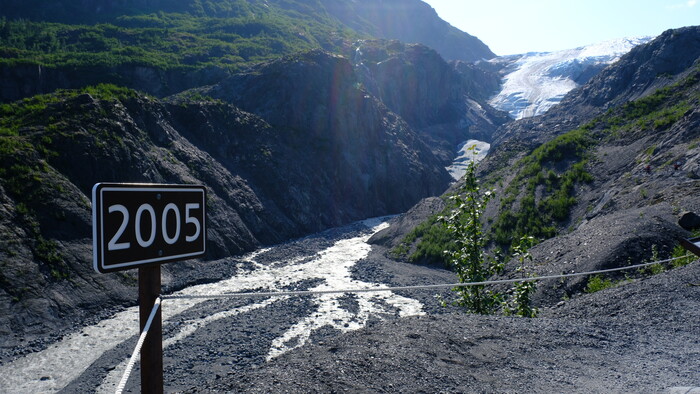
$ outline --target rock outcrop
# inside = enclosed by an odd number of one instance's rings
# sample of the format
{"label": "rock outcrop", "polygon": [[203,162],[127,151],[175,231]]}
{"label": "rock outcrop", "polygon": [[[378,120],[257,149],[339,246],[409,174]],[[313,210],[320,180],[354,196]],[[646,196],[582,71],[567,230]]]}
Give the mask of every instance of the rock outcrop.
{"label": "rock outcrop", "polygon": [[[233,84],[249,104],[255,104],[265,119],[220,101],[179,101],[168,103],[124,90],[114,93],[109,86],[80,94],[68,91],[13,104],[2,125],[13,124],[0,138],[0,209],[3,213],[0,222],[0,333],[11,342],[11,332],[39,333],[63,328],[114,305],[135,302],[135,281],[132,273],[101,275],[92,271],[90,193],[96,182],[199,183],[208,188],[208,260],[241,254],[264,244],[270,244],[365,218],[403,212],[424,197],[441,193],[448,186],[449,176],[412,128],[370,95],[355,86],[351,67],[345,59],[314,51],[293,61],[275,62],[252,74],[238,76]],[[222,261],[209,268],[206,263],[189,262],[164,265],[166,289],[219,278],[236,269]]]}
{"label": "rock outcrop", "polygon": [[332,0],[321,0],[328,12],[350,27],[358,31],[367,33],[376,38],[393,39],[408,43],[421,43],[436,50],[445,60],[451,60],[476,61],[495,57],[494,53],[482,42],[477,38],[459,30],[440,18],[431,6],[419,0],[385,0],[381,1],[369,0],[350,1],[340,2]]}
{"label": "rock outcrop", "polygon": [[[297,171],[305,177],[292,181],[303,194],[318,195],[311,200],[326,201],[316,209],[323,215],[346,215],[358,219],[364,216],[376,216],[382,212],[395,213],[406,211],[423,193],[438,194],[445,189],[449,180],[447,172],[435,169],[441,165],[418,135],[402,119],[391,112],[376,98],[360,88],[352,67],[347,59],[321,51],[311,51],[264,64],[248,73],[237,74],[212,87],[196,89],[196,93],[225,101],[256,114],[273,126],[286,130],[277,137],[286,142],[285,147],[297,147],[297,166],[313,165],[306,171]],[[410,186],[396,177],[400,171],[413,174]],[[362,179],[362,187],[339,181],[347,177]],[[308,205],[307,201],[300,199],[297,204]],[[275,184],[269,184],[270,189],[275,190]],[[411,158],[407,162],[398,157]],[[325,169],[321,174],[317,168]],[[273,191],[270,195],[280,195]]]}
{"label": "rock outcrop", "polygon": [[397,41],[366,40],[356,43],[348,57],[352,62],[358,79],[368,91],[381,100],[387,107],[407,121],[422,137],[446,166],[452,163],[458,145],[469,139],[476,139],[490,142],[496,129],[510,120],[506,114],[493,108],[483,100],[478,99],[471,88],[479,76],[462,74],[440,57],[437,52],[423,45],[417,44],[404,44]]}

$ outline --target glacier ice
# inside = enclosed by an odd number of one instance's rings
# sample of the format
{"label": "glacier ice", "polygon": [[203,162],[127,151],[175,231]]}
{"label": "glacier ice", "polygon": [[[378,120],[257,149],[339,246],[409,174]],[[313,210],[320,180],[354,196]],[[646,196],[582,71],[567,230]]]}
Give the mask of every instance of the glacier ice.
{"label": "glacier ice", "polygon": [[507,112],[516,119],[540,115],[558,103],[570,91],[584,83],[606,66],[616,61],[634,47],[650,41],[654,37],[637,37],[612,40],[577,48],[552,52],[535,52],[519,55],[514,55],[496,58],[490,61],[503,67],[503,75],[501,91],[489,100],[490,104],[496,108]]}

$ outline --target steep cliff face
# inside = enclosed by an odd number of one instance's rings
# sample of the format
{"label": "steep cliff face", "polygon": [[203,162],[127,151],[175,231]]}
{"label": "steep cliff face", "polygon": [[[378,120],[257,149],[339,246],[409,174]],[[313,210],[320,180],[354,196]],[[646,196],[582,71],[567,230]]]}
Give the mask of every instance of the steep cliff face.
{"label": "steep cliff face", "polygon": [[447,165],[451,163],[459,143],[472,139],[491,141],[492,135],[496,128],[509,120],[506,114],[494,109],[484,101],[474,97],[469,81],[452,66],[443,60],[436,51],[419,44],[403,44],[397,41],[366,41],[357,42],[348,57],[352,60],[357,78],[367,90],[377,97],[388,107],[408,122],[428,143],[435,154]]}
{"label": "steep cliff face", "polygon": [[[261,117],[274,126],[285,128],[285,134],[278,137],[298,150],[287,154],[297,154],[299,165],[312,165],[325,171],[298,171],[305,176],[291,181],[306,195],[316,195],[315,200],[326,202],[317,208],[321,215],[348,215],[354,218],[361,218],[357,213],[401,212],[409,208],[419,195],[440,193],[446,186],[450,176],[444,171],[434,169],[441,165],[419,137],[406,122],[391,112],[377,99],[361,88],[347,59],[321,51],[312,52],[291,56],[262,65],[248,73],[238,74],[212,87],[195,89],[195,92],[229,102]],[[395,177],[400,171],[414,175],[410,186]],[[342,180],[349,178],[363,180],[357,184],[349,184]],[[303,205],[306,201],[300,200],[296,203]],[[312,152],[307,149],[319,147]]]}
{"label": "steep cliff face", "polygon": [[343,23],[360,32],[366,32],[375,37],[387,39],[396,39],[406,43],[421,43],[434,49],[443,57],[448,60],[476,61],[496,57],[489,48],[477,38],[461,31],[439,18],[435,10],[427,4],[419,0],[360,0],[339,2],[331,0],[321,0],[329,13],[340,19]]}
{"label": "steep cliff face", "polygon": [[413,44],[405,45],[397,41],[364,41],[357,44],[352,59],[359,78],[368,90],[377,96],[386,105],[415,127],[421,128],[440,123],[456,122],[461,118],[463,110],[459,106],[465,101],[459,78],[436,52],[422,45]]}
{"label": "steep cliff face", "polygon": [[[335,91],[323,77],[315,90],[311,90],[303,103],[332,103],[329,97],[315,95],[321,91],[338,98],[343,105],[332,110],[315,110],[317,126],[285,119],[280,125],[271,122],[222,102],[180,100],[176,103],[166,103],[119,88],[104,86],[82,92],[65,91],[0,107],[0,208],[3,213],[0,223],[0,331],[9,342],[11,332],[45,332],[49,327],[58,329],[96,313],[108,306],[133,301],[135,280],[131,274],[99,275],[92,271],[90,192],[96,182],[200,183],[208,187],[208,260],[240,254],[263,244],[270,244],[364,218],[401,212],[425,196],[439,194],[447,185],[448,175],[408,125],[348,81],[340,80]],[[166,286],[172,287],[218,278],[236,268],[220,262],[209,268],[205,263],[188,262],[164,265]],[[313,64],[300,64],[291,76],[308,75],[318,78],[320,71]],[[269,74],[270,82],[293,83]],[[269,91],[284,96],[282,88]],[[342,64],[329,70],[343,71]],[[334,62],[339,60],[328,56],[325,61]]]}
{"label": "steep cliff face", "polygon": [[468,93],[472,97],[482,102],[486,102],[501,88],[501,82],[500,67],[492,62],[475,62],[453,61],[451,64],[455,70],[462,78]]}

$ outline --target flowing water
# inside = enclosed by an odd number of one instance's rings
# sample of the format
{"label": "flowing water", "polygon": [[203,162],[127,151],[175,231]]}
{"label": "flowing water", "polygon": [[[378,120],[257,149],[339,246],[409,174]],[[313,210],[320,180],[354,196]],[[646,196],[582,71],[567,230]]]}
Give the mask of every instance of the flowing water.
{"label": "flowing water", "polygon": [[[385,286],[353,278],[351,271],[354,265],[369,254],[370,247],[366,242],[372,234],[389,225],[380,219],[370,219],[350,226],[344,230],[325,233],[317,239],[324,242],[310,242],[309,238],[255,252],[236,262],[240,265],[237,276],[215,283],[193,286],[174,293],[178,295],[196,295],[259,291],[278,291],[306,283],[313,283],[304,290],[319,291],[338,289],[371,289]],[[127,340],[129,349],[135,345],[135,330],[138,326],[138,307],[133,307],[91,326],[83,328],[40,352],[34,353],[0,366],[0,386],[4,392],[21,393],[54,392],[62,389],[85,373],[101,357]],[[363,327],[371,317],[386,314],[406,316],[423,314],[422,304],[416,300],[388,292],[375,293],[358,293],[354,296],[356,307],[350,308],[342,306],[343,294],[325,294],[312,297],[313,307],[293,317],[295,322],[273,341],[266,354],[269,360],[306,343],[315,330],[328,327],[343,331],[354,330]],[[257,298],[245,305],[208,312],[203,316],[180,318],[171,334],[164,338],[163,346],[165,350],[177,343],[186,342],[189,336],[212,323],[241,314],[250,314],[281,302],[289,297]],[[164,329],[172,321],[204,303],[206,298],[164,300],[162,307]],[[97,392],[113,392],[124,371],[128,355],[120,358],[98,386]],[[281,248],[295,252],[280,254]],[[285,255],[283,259],[275,260],[276,255]]]}

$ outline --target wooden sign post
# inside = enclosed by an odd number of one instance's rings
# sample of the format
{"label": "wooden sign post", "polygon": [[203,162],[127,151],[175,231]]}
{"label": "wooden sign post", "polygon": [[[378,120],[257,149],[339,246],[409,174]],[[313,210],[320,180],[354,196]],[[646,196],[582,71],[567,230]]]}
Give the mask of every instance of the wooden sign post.
{"label": "wooden sign post", "polygon": [[[106,273],[138,268],[140,332],[144,330],[155,302],[160,295],[161,289],[160,264],[203,256],[206,251],[206,190],[204,186],[185,185],[97,183],[92,189],[93,238],[93,266],[97,272]],[[163,393],[162,322],[161,308],[158,308],[141,351],[141,393]]]}
{"label": "wooden sign post", "polygon": [[[148,334],[144,342],[141,353],[141,387],[142,393],[150,393],[163,394],[163,368],[162,345],[162,317],[161,312],[162,308],[159,308],[153,320]],[[139,323],[140,331],[143,331],[156,299],[160,296],[161,282],[161,274],[160,265],[145,267],[139,268],[138,276],[139,294]]]}

